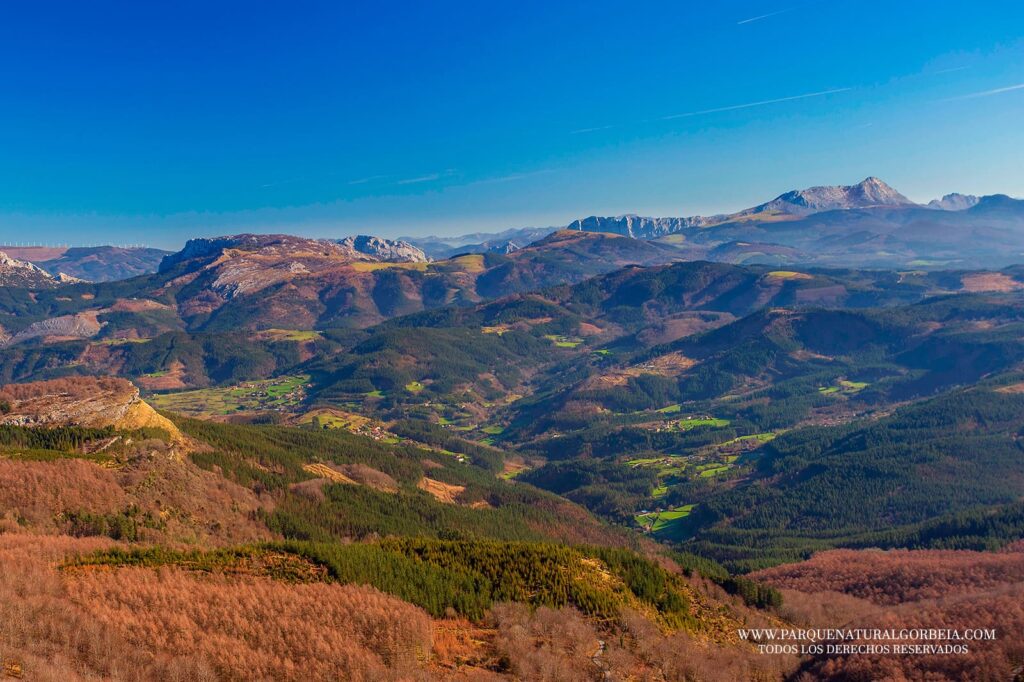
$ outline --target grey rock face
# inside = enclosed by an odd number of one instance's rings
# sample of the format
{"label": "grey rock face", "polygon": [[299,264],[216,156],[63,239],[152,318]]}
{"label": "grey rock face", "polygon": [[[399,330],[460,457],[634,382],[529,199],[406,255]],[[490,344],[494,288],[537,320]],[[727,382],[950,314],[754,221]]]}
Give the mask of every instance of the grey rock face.
{"label": "grey rock face", "polygon": [[928,207],[940,210],[957,211],[965,210],[971,208],[979,203],[980,198],[973,195],[966,195],[958,193],[951,193],[944,196],[940,199],[933,199],[927,205]]}
{"label": "grey rock face", "polygon": [[848,186],[820,186],[787,192],[767,203],[750,210],[750,212],[758,212],[764,210],[779,210],[800,215],[830,210],[877,207],[885,206],[894,207],[916,205],[912,201],[876,177],[869,177],[857,184]]}
{"label": "grey rock face", "polygon": [[371,256],[378,260],[388,262],[430,262],[424,251],[405,241],[399,240],[393,240],[367,235],[348,236],[336,242],[340,245],[365,255]]}
{"label": "grey rock face", "polygon": [[58,283],[56,279],[40,268],[30,263],[13,258],[0,251],[0,286],[37,288],[54,286]]}

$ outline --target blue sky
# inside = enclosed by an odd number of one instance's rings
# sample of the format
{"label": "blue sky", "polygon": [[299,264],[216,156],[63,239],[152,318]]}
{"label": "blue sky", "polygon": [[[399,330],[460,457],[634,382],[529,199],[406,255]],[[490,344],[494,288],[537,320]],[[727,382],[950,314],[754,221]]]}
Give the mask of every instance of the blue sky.
{"label": "blue sky", "polygon": [[251,231],[284,231],[312,236],[446,234],[532,225],[559,225],[589,214],[693,215],[740,209],[799,186],[855,182],[875,174],[918,201],[951,191],[1024,194],[1024,3],[904,0],[844,2],[769,0],[724,2],[434,2],[430,3],[260,2],[131,2],[31,0],[0,3],[0,242],[142,243],[175,248],[189,236]]}

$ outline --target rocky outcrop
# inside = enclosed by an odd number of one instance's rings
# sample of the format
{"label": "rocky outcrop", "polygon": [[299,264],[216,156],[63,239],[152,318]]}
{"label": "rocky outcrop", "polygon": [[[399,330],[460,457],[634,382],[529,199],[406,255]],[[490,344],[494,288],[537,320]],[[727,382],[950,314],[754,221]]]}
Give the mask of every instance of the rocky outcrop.
{"label": "rocky outcrop", "polygon": [[48,288],[58,285],[57,280],[45,271],[33,264],[10,257],[5,252],[0,252],[0,286],[11,287],[36,288]]}
{"label": "rocky outcrop", "polygon": [[940,210],[955,211],[965,210],[971,208],[979,203],[979,197],[972,195],[966,195],[958,193],[951,193],[944,196],[940,199],[933,199],[927,205],[928,207]]}
{"label": "rocky outcrop", "polygon": [[496,253],[505,255],[516,252],[522,247],[512,241],[505,241],[499,243],[487,245],[485,252],[490,253]]}
{"label": "rocky outcrop", "polygon": [[384,262],[430,262],[424,251],[404,240],[393,240],[367,235],[348,236],[336,242],[340,245],[364,256],[368,256]]}
{"label": "rocky outcrop", "polygon": [[0,424],[39,427],[75,426],[91,428],[112,427],[119,430],[134,430],[144,428],[158,428],[167,432],[173,440],[183,441],[184,437],[174,424],[159,414],[140,397],[139,389],[127,380],[108,377],[70,377],[62,379],[21,384],[10,384],[0,388]]}

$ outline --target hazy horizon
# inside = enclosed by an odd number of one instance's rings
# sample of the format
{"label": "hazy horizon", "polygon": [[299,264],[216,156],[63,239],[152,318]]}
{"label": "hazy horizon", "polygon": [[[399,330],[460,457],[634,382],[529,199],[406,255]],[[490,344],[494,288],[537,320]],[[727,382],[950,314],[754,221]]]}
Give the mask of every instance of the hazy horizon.
{"label": "hazy horizon", "polygon": [[[427,229],[418,231],[384,227],[380,229],[345,228],[342,224],[286,223],[261,224],[207,221],[201,216],[188,216],[184,227],[177,225],[176,230],[188,230],[179,241],[163,238],[159,241],[134,241],[85,237],[78,240],[33,239],[22,237],[5,237],[0,240],[0,246],[17,246],[90,247],[107,245],[133,247],[145,247],[176,250],[182,247],[187,240],[192,238],[225,236],[244,233],[267,234],[285,234],[316,239],[338,239],[350,236],[366,234],[394,239],[406,237],[424,238],[431,237],[449,238],[478,233],[494,234],[509,230],[536,228],[561,228],[577,219],[597,215],[603,216],[636,215],[655,217],[684,217],[695,215],[729,214],[763,203],[784,193],[780,192],[744,204],[702,213],[658,212],[635,211],[598,213],[581,213],[559,222],[525,224],[485,223],[467,223],[463,228],[443,229],[453,225],[439,222],[436,230]],[[911,200],[922,205],[933,199],[938,199],[952,192],[937,193],[926,198],[910,196],[903,192]],[[86,220],[100,227],[105,219],[97,216],[74,216],[73,222]],[[38,216],[25,217],[26,222],[33,225],[30,229],[36,234],[41,227]],[[979,192],[977,196],[1006,194],[1001,192]],[[18,217],[7,216],[14,223],[18,223]],[[173,222],[173,216],[159,219]],[[794,187],[786,190],[807,189]],[[61,218],[52,218],[59,223]],[[857,184],[851,182],[835,184]]]}

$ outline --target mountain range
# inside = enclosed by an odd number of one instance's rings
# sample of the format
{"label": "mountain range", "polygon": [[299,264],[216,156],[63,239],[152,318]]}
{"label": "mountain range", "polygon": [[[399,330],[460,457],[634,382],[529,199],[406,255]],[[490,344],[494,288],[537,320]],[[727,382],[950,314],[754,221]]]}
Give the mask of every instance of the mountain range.
{"label": "mountain range", "polygon": [[[5,346],[31,341],[60,343],[73,339],[93,339],[116,345],[178,331],[203,332],[280,329],[363,328],[396,316],[449,305],[465,305],[505,295],[583,279],[628,265],[657,265],[682,259],[682,252],[672,246],[602,234],[585,234],[562,231],[511,254],[472,254],[428,263],[415,251],[416,260],[392,262],[394,251],[390,246],[377,254],[360,251],[351,243],[307,239],[283,235],[252,235],[190,240],[182,251],[164,257],[156,273],[117,282],[58,285],[52,277],[31,265],[15,266],[13,273],[29,272],[40,281],[23,281],[19,293],[12,289],[6,309],[17,313],[3,322],[0,338]],[[107,347],[103,354],[124,353],[130,347]]]}
{"label": "mountain range", "polygon": [[[117,677],[107,649],[119,642],[135,676],[147,679],[625,679],[686,680],[1015,679],[1021,652],[1012,637],[978,642],[963,656],[762,655],[740,628],[933,627],[1021,631],[1024,566],[1024,268],[1018,256],[1021,200],[951,195],[923,207],[872,178],[856,185],[795,191],[736,214],[698,218],[586,218],[565,229],[526,230],[420,243],[363,236],[327,240],[255,233],[196,239],[148,266],[130,251],[25,253],[0,258],[0,628],[6,674],[31,678],[58,659],[87,677]],[[152,270],[124,279],[85,282],[47,272],[27,257],[113,273],[118,267]],[[32,619],[13,606],[28,599]]]}
{"label": "mountain range", "polygon": [[[685,217],[591,216],[573,221],[565,229],[616,234],[638,239],[655,240],[687,248],[691,256],[736,263],[810,263],[833,267],[902,267],[931,268],[1003,266],[1018,262],[1024,253],[1024,202],[999,195],[980,197],[951,194],[922,206],[913,202],[879,179],[872,177],[850,186],[823,186],[787,192],[770,201],[730,214]],[[519,246],[518,242],[536,233],[523,230],[491,235],[473,235],[477,248],[498,249]],[[438,246],[435,238],[422,242],[409,238],[429,253]]]}
{"label": "mountain range", "polygon": [[[326,241],[338,244],[354,261],[366,256],[378,261],[419,263],[470,254],[510,255],[560,229],[611,234],[662,243],[682,250],[682,257],[734,263],[762,263],[766,264],[809,263],[830,267],[972,268],[1010,265],[1024,257],[1024,202],[1001,195],[977,196],[952,193],[923,205],[913,202],[878,178],[870,177],[854,185],[816,187],[786,192],[771,200],[731,214],[683,217],[591,216],[575,220],[562,228],[517,228],[495,233],[474,233],[453,237],[406,237],[394,240],[364,234]],[[12,258],[34,264],[47,273],[96,282],[112,281],[155,272],[164,258],[175,254],[157,249],[106,247],[80,248],[0,247]],[[217,245],[218,239],[199,241]]]}
{"label": "mountain range", "polygon": [[578,220],[570,225],[571,229],[608,232],[690,246],[707,259],[738,263],[811,263],[834,267],[977,267],[1009,265],[1018,261],[1024,253],[1024,202],[997,195],[979,198],[953,194],[925,206],[915,204],[877,178],[868,178],[856,185],[824,187],[788,192],[763,204],[732,214],[707,217],[669,218],[648,218],[636,216],[592,217]]}

